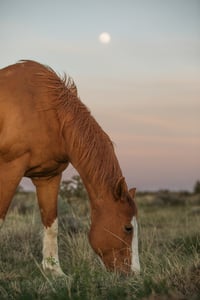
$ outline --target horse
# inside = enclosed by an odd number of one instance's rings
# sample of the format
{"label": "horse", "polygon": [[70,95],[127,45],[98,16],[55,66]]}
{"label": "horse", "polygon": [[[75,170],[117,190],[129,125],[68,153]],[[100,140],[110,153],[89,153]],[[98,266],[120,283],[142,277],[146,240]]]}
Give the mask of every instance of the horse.
{"label": "horse", "polygon": [[134,200],[135,188],[129,191],[114,151],[113,143],[91,114],[89,110],[79,98],[76,86],[73,80],[65,74],[62,78],[50,67],[31,60],[23,60],[0,70],[0,223],[2,225],[13,196],[22,177],[29,177],[35,186],[43,227],[43,252],[42,266],[44,271],[58,276],[64,274],[60,266],[58,254],[58,247],[57,236],[58,232],[57,201],[62,172],[71,163],[80,175],[86,188],[90,201],[90,210],[91,224],[88,236],[91,246],[108,270],[127,274],[140,272],[138,249],[137,207]]}

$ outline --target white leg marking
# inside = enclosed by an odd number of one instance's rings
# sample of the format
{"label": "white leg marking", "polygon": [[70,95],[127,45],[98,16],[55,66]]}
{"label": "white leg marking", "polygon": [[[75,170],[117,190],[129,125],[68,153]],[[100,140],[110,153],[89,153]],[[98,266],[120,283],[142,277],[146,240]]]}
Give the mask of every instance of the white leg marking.
{"label": "white leg marking", "polygon": [[58,234],[58,223],[56,218],[55,220],[51,226],[46,228],[47,227],[44,228],[43,247],[43,259],[42,264],[44,271],[50,272],[51,273],[55,275],[64,275],[63,271],[61,270],[58,255],[57,232]]}
{"label": "white leg marking", "polygon": [[133,217],[131,224],[132,224],[134,229],[133,233],[132,246],[132,254],[131,269],[133,272],[139,274],[140,272],[140,264],[139,260],[138,245],[138,227],[136,217]]}

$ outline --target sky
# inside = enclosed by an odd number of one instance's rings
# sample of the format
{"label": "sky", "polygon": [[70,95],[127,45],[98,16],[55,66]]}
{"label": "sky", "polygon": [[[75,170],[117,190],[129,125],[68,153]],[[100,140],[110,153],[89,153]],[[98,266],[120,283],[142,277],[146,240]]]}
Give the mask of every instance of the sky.
{"label": "sky", "polygon": [[[124,175],[129,187],[135,186],[139,190],[156,190],[160,189],[183,190],[192,190],[196,181],[200,179],[200,0],[103,0],[99,1],[61,0],[54,1],[48,0],[20,0],[16,1],[8,0],[0,0],[0,69],[21,59],[32,59],[48,65],[60,74],[67,73],[73,78],[77,86],[80,98],[87,105],[98,122],[109,135],[114,143],[117,156]],[[100,43],[98,37],[103,32],[108,32],[112,38],[107,44]],[[72,176],[74,171],[71,166],[64,174],[63,179]],[[30,187],[30,182],[24,179],[23,183],[26,187]]]}

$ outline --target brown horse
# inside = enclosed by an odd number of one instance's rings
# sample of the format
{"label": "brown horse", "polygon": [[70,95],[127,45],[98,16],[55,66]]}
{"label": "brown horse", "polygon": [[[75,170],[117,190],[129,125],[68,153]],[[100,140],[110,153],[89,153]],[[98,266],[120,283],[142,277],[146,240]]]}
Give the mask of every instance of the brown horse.
{"label": "brown horse", "polygon": [[113,145],[108,136],[97,123],[83,103],[78,99],[76,87],[71,79],[62,79],[50,68],[33,61],[23,61],[0,70],[0,223],[2,223],[6,215],[8,208],[17,186],[23,176],[29,177],[35,185],[44,229],[43,246],[43,266],[44,270],[58,275],[62,273],[59,262],[57,240],[57,198],[62,171],[71,163],[78,171],[88,192],[91,205],[91,228],[89,234],[89,240],[93,249],[100,257],[108,269],[127,273],[131,271],[138,272],[140,268],[138,254],[137,217],[137,210],[134,198],[135,188],[129,192],[113,149]]}

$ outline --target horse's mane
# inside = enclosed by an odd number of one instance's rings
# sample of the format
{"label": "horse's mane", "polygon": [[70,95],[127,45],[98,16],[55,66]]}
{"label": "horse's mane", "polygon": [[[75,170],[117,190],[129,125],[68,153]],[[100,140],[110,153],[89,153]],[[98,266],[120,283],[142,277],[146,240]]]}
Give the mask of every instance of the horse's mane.
{"label": "horse's mane", "polygon": [[118,161],[114,152],[113,144],[108,136],[102,129],[93,117],[87,107],[82,103],[77,94],[77,88],[72,79],[65,74],[62,78],[55,73],[50,67],[41,65],[42,67],[38,73],[36,74],[40,84],[48,89],[49,97],[53,103],[54,110],[56,109],[61,126],[61,134],[69,125],[71,130],[70,141],[71,147],[76,151],[78,151],[79,163],[86,165],[89,172],[89,176],[95,180],[100,185],[104,185],[109,188],[115,193],[116,184],[122,176],[122,173]]}

